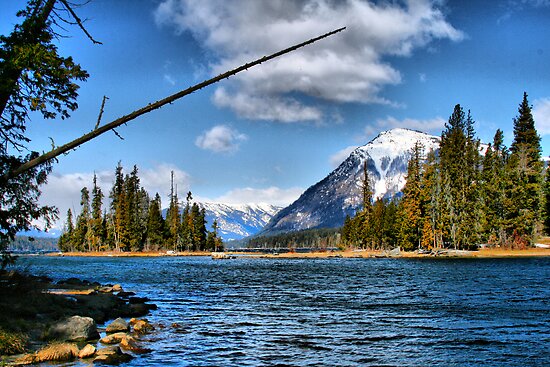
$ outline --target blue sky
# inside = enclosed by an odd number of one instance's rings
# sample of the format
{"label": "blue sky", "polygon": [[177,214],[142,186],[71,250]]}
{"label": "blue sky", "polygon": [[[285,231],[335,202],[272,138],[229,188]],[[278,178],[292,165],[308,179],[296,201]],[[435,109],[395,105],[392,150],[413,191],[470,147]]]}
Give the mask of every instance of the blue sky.
{"label": "blue sky", "polygon": [[[525,90],[530,96],[545,156],[550,154],[550,68],[550,1],[539,0],[497,1],[342,1],[316,0],[290,1],[94,0],[78,10],[91,34],[104,45],[93,45],[73,26],[59,43],[61,54],[73,56],[90,74],[89,80],[80,87],[79,108],[68,121],[42,121],[35,117],[29,128],[32,150],[49,150],[51,136],[58,146],[94,128],[103,94],[109,97],[102,122],[109,121],[241,63],[278,50],[342,26],[348,26],[344,32],[205,89],[117,129],[124,141],[109,132],[61,158],[44,190],[43,202],[58,205],[63,215],[68,207],[78,208],[80,188],[90,184],[94,170],[106,192],[111,185],[114,169],[119,159],[128,170],[135,164],[139,166],[143,184],[153,195],[157,190],[167,204],[170,170],[175,170],[180,195],[191,189],[198,199],[233,203],[262,202],[285,205],[296,199],[301,192],[328,174],[354,147],[365,144],[381,131],[396,127],[408,127],[439,135],[455,104],[459,103],[472,112],[479,137],[488,143],[498,127],[504,131],[509,145],[512,138],[512,122]],[[0,33],[8,34],[16,20],[14,13],[24,5],[24,1],[1,0]]]}

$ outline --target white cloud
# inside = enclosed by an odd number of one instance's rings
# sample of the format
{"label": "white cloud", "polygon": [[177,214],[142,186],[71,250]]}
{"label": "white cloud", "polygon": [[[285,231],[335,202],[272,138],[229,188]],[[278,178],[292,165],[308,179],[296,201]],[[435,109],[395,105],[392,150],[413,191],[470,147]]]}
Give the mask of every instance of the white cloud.
{"label": "white cloud", "polygon": [[439,133],[444,127],[446,120],[440,117],[424,120],[407,118],[400,120],[390,116],[389,116],[384,119],[378,119],[373,124],[367,125],[364,129],[364,134],[357,138],[360,142],[364,144],[364,140],[373,138],[372,137],[382,131],[389,130],[395,128],[406,128],[427,133]]}
{"label": "white cloud", "polygon": [[[42,187],[42,194],[39,201],[43,205],[55,205],[59,210],[59,214],[60,218],[54,227],[61,229],[65,221],[67,210],[71,209],[75,218],[80,211],[81,188],[86,187],[91,191],[93,184],[93,172],[86,172],[84,173],[56,174],[51,174],[48,178],[48,183]],[[157,164],[156,166],[146,169],[139,169],[138,175],[140,178],[140,183],[151,196],[158,192],[165,204],[170,191],[170,172],[174,170],[174,183],[177,185],[180,196],[189,190],[191,178],[187,173],[170,164]],[[103,207],[106,209],[109,201],[108,197],[114,181],[114,169],[111,171],[104,171],[96,172],[98,186],[100,187],[104,195],[104,203]],[[125,173],[129,173],[132,167],[126,167]]]}
{"label": "white cloud", "polygon": [[282,189],[274,186],[271,187],[260,189],[248,187],[244,188],[238,188],[231,190],[223,195],[210,201],[229,204],[248,204],[253,203],[258,204],[262,203],[283,206],[288,206],[297,199],[304,192],[304,188],[295,187],[286,189]]}
{"label": "white cloud", "polygon": [[[438,7],[441,1],[419,0],[373,3],[361,0],[333,1],[329,0],[267,1],[163,0],[154,13],[157,24],[170,26],[178,33],[189,32],[219,58],[211,66],[211,74],[217,74],[242,64],[255,58],[269,54],[331,30],[346,26],[345,31],[235,76],[228,83],[230,90],[218,89],[213,101],[220,106],[233,108],[240,116],[252,119],[265,119],[284,122],[318,120],[323,116],[318,105],[318,99],[341,102],[379,103],[394,104],[380,95],[384,86],[402,83],[401,73],[383,59],[388,56],[410,56],[415,49],[427,46],[434,39],[462,40],[464,35],[447,22],[443,13]],[[292,97],[301,94],[313,97],[308,106]]]}
{"label": "white cloud", "polygon": [[329,158],[329,162],[332,168],[336,168],[358,147],[357,145],[353,145],[344,148],[330,156]]}
{"label": "white cloud", "polygon": [[534,100],[532,113],[533,115],[538,133],[542,135],[546,135],[550,134],[550,98],[544,98],[540,99]]}
{"label": "white cloud", "polygon": [[163,76],[165,81],[169,84],[173,86],[177,83],[176,82],[174,78],[169,74],[164,74],[164,76]]}
{"label": "white cloud", "polygon": [[254,96],[239,92],[230,95],[224,88],[218,88],[215,92],[213,99],[216,105],[223,107],[230,107],[241,117],[253,119],[284,122],[284,123],[300,121],[317,121],[321,119],[323,113],[318,109],[313,107],[305,106],[293,98],[286,98],[263,96]]}
{"label": "white cloud", "polygon": [[239,143],[243,141],[247,140],[247,136],[238,132],[238,131],[231,128],[226,125],[216,125],[196,138],[195,143],[199,148],[206,150],[210,150],[217,153],[229,153],[237,151],[239,148]]}
{"label": "white cloud", "polygon": [[427,80],[427,75],[424,73],[419,73],[419,81],[423,83],[425,83]]}

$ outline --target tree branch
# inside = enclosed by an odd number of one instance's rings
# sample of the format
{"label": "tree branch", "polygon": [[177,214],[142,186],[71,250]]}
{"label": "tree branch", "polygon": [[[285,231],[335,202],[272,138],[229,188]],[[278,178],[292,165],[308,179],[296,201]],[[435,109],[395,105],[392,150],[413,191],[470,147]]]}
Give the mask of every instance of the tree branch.
{"label": "tree branch", "polygon": [[347,29],[343,26],[342,28],[332,31],[320,36],[298,44],[277,52],[268,56],[265,56],[197,84],[179,92],[134,111],[94,130],[62,146],[52,150],[32,160],[25,163],[1,177],[0,183],[4,182],[19,175],[24,172],[48,161],[70,150],[75,148],[88,141],[104,133],[130,121],[140,116],[160,108],[185,96],[250,68],[273,59],[330,36]]}
{"label": "tree branch", "polygon": [[95,44],[102,44],[102,42],[95,40],[90,34],[84,26],[81,20],[71,7],[66,0],[60,0],[61,3],[65,6],[67,10],[75,20],[78,25],[88,38]]}
{"label": "tree branch", "polygon": [[94,130],[98,128],[100,124],[101,120],[104,110],[105,103],[108,98],[107,96],[103,96],[102,104],[101,105],[99,114],[97,122],[95,126]]}

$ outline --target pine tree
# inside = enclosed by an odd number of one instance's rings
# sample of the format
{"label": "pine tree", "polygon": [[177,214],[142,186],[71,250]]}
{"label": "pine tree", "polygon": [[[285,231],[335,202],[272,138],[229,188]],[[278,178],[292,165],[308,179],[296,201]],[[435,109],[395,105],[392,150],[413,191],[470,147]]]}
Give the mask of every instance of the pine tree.
{"label": "pine tree", "polygon": [[90,223],[90,211],[89,190],[85,186],[81,191],[81,199],[80,203],[81,209],[80,213],[77,218],[76,223],[73,240],[74,242],[74,246],[77,251],[91,251],[91,243],[90,238],[91,230],[89,225]]}
{"label": "pine tree", "polygon": [[167,211],[166,218],[166,222],[168,233],[168,242],[173,250],[178,251],[179,249],[179,244],[180,222],[179,206],[178,199],[177,190],[174,189],[174,173],[172,170],[171,175],[171,183],[170,202],[169,207]]}
{"label": "pine tree", "polygon": [[406,250],[411,250],[420,247],[423,213],[422,202],[421,173],[421,166],[423,158],[423,147],[421,143],[416,142],[411,152],[411,157],[408,163],[406,182],[403,192],[401,203],[400,231],[399,236],[399,245]]}
{"label": "pine tree", "polygon": [[94,172],[92,194],[91,213],[90,226],[91,232],[90,245],[93,250],[98,251],[102,247],[105,240],[105,236],[104,234],[105,230],[103,224],[102,202],[104,196],[101,189],[97,184],[97,177]]}
{"label": "pine tree", "polygon": [[74,251],[74,242],[73,244],[74,231],[73,218],[71,209],[68,209],[67,214],[67,218],[65,223],[63,232],[59,239],[58,244],[59,249],[64,252],[69,251]]}
{"label": "pine tree", "polygon": [[147,227],[147,250],[157,250],[163,247],[165,238],[164,220],[162,216],[161,209],[161,196],[157,193],[154,198],[150,203],[148,212]]}
{"label": "pine tree", "polygon": [[111,204],[110,223],[111,231],[115,249],[119,251],[121,247],[121,236],[124,231],[124,214],[125,198],[124,181],[123,168],[120,161],[119,161],[115,170],[115,179],[110,194]]}
{"label": "pine tree", "polygon": [[527,98],[527,93],[524,93],[523,100],[518,109],[519,116],[514,119],[514,139],[511,146],[511,154],[507,164],[508,172],[508,231],[512,234],[514,245],[522,247],[533,243],[535,239],[540,233],[542,224],[541,220],[542,204],[542,178],[543,165],[540,159],[541,153],[540,138],[537,133]]}

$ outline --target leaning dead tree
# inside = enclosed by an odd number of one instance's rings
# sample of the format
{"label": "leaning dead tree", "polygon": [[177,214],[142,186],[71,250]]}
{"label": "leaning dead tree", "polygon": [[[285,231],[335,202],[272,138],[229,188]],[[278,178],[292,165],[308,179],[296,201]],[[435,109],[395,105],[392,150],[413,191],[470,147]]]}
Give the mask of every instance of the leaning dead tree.
{"label": "leaning dead tree", "polygon": [[[196,91],[260,64],[268,61],[330,36],[342,31],[346,28],[343,27],[287,48],[267,56],[265,56],[209,79],[155,102],[151,103],[146,106],[132,112],[113,121],[102,126],[96,124],[96,128],[90,132],[70,142],[41,155],[27,162],[8,172],[1,178],[4,182],[14,178],[21,174],[42,164],[51,161],[60,155],[68,152],[108,131],[112,130],[135,119],[140,116],[162,107]],[[99,115],[101,116],[103,109],[103,104]]]}

